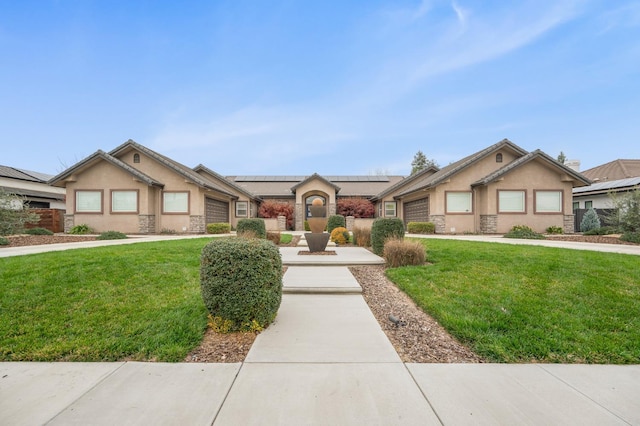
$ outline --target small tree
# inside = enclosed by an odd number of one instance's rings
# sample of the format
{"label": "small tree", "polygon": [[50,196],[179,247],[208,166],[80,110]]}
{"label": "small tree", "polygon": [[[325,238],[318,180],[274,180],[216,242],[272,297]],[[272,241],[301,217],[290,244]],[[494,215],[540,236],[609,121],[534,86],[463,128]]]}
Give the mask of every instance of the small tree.
{"label": "small tree", "polygon": [[292,205],[288,203],[269,200],[265,200],[260,206],[258,213],[259,217],[264,218],[276,218],[279,216],[286,216],[287,229],[293,229],[293,221],[294,209]]}
{"label": "small tree", "polygon": [[636,187],[633,191],[620,195],[611,194],[610,197],[615,208],[616,209],[614,215],[607,218],[608,224],[615,226],[625,233],[640,233],[640,187]]}
{"label": "small tree", "polygon": [[23,232],[25,223],[37,223],[39,220],[39,216],[29,210],[28,202],[20,195],[8,193],[4,189],[0,188],[0,235],[9,235]]}
{"label": "small tree", "polygon": [[421,170],[428,168],[433,166],[438,167],[438,165],[436,161],[432,159],[428,159],[423,152],[419,150],[414,156],[414,158],[411,164],[412,168],[411,174],[413,175]]}
{"label": "small tree", "polygon": [[593,208],[590,208],[585,214],[580,224],[580,228],[581,232],[585,232],[600,228],[601,225],[600,220],[596,212]]}
{"label": "small tree", "polygon": [[566,164],[565,163],[567,159],[567,158],[563,151],[561,151],[557,158],[557,161],[562,164]]}
{"label": "small tree", "polygon": [[366,199],[360,198],[345,198],[337,200],[337,214],[344,216],[352,216],[356,218],[373,218],[375,213],[375,208],[372,202]]}

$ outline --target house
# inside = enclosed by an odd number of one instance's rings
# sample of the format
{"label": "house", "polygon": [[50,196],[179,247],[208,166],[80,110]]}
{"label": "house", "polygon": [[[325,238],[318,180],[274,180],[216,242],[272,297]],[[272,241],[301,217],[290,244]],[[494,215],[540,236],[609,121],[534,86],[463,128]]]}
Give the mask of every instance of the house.
{"label": "house", "polygon": [[51,187],[47,183],[53,176],[41,173],[0,165],[0,189],[4,190],[5,192],[22,196],[31,208],[56,209],[65,209],[65,189]]}
{"label": "house", "polygon": [[584,171],[582,174],[593,182],[590,186],[573,188],[573,210],[584,210],[592,208],[599,209],[608,209],[613,207],[611,200],[611,194],[619,194],[628,192],[640,187],[640,160],[619,159],[607,163]]}
{"label": "house", "polygon": [[516,224],[526,224],[541,232],[550,226],[562,226],[568,233],[573,231],[573,216],[571,208],[571,192],[573,188],[587,185],[591,182],[579,173],[559,163],[541,151],[528,152],[506,139],[441,169],[430,167],[408,177],[396,176],[322,176],[316,173],[306,176],[222,176],[201,164],[191,169],[130,140],[108,153],[99,151],[50,180],[51,185],[66,188],[67,198],[66,230],[77,224],[86,224],[99,231],[111,229],[129,233],[151,233],[169,230],[180,232],[203,233],[208,222],[230,222],[234,227],[241,218],[256,217],[259,205],[266,200],[285,202],[294,206],[296,230],[303,230],[309,207],[314,199],[321,198],[327,206],[330,214],[335,214],[337,202],[342,198],[366,198],[376,205],[376,217],[398,217],[406,221],[433,221],[438,233],[461,232],[504,233]]}

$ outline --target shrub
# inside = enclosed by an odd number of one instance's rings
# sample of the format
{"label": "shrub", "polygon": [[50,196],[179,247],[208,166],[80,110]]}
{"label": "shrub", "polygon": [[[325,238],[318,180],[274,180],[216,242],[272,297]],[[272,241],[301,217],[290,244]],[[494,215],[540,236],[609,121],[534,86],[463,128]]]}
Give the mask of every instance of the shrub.
{"label": "shrub", "polygon": [[163,228],[160,232],[160,234],[165,235],[173,235],[177,233],[175,230],[166,228]]}
{"label": "shrub", "polygon": [[10,242],[7,238],[3,237],[0,236],[0,246],[5,245],[9,245],[10,243]]}
{"label": "shrub", "polygon": [[307,220],[305,220],[304,223],[304,227],[305,231],[310,232],[310,226]]}
{"label": "shrub", "polygon": [[69,232],[71,234],[82,235],[92,233],[92,229],[87,225],[85,224],[81,224],[72,227]]}
{"label": "shrub", "polygon": [[638,244],[640,244],[640,232],[626,232],[620,237],[620,241],[621,240]]}
{"label": "shrub", "polygon": [[228,223],[210,223],[206,225],[206,229],[208,234],[221,234],[230,233],[231,229],[231,225]]}
{"label": "shrub", "polygon": [[593,208],[590,208],[585,214],[580,224],[580,228],[581,232],[586,232],[591,230],[600,228],[601,224],[600,220],[596,212]]}
{"label": "shrub", "polygon": [[0,188],[0,235],[9,235],[22,232],[26,223],[37,223],[39,220],[39,216],[29,210],[28,203],[24,197],[6,192],[3,188]]}
{"label": "shrub", "polygon": [[617,233],[617,229],[613,227],[607,226],[601,226],[600,228],[594,229],[584,232],[584,235],[606,235],[613,234]]}
{"label": "shrub", "polygon": [[356,227],[353,231],[353,243],[361,247],[371,247],[371,230],[368,228],[364,228]]}
{"label": "shrub", "polygon": [[404,224],[400,218],[379,218],[373,221],[371,232],[371,240],[373,252],[380,256],[383,254],[384,244],[387,239],[391,238],[404,239]]}
{"label": "shrub", "polygon": [[332,215],[328,217],[327,226],[327,230],[330,234],[335,229],[339,227],[343,227],[343,229],[346,225],[344,216],[338,215]]}
{"label": "shrub", "polygon": [[383,256],[386,262],[386,266],[392,268],[413,265],[421,265],[425,263],[426,255],[424,246],[420,242],[405,241],[401,239],[391,238],[384,243]]}
{"label": "shrub", "polygon": [[511,228],[511,230],[503,236],[506,238],[533,239],[546,239],[543,235],[536,232],[528,226],[524,225],[516,225]]}
{"label": "shrub", "polygon": [[352,216],[356,218],[370,218],[374,217],[375,209],[374,205],[369,200],[362,198],[344,198],[337,201],[336,210],[338,214],[345,217],[348,216]]}
{"label": "shrub", "polygon": [[201,256],[200,278],[202,298],[211,316],[210,321],[221,325],[220,331],[230,332],[235,331],[258,331],[269,325],[274,319],[281,302],[282,292],[282,261],[278,248],[270,242],[262,239],[224,238],[213,240],[204,247]]}
{"label": "shrub", "polygon": [[33,235],[51,235],[55,234],[51,231],[47,229],[39,227],[35,228],[27,229],[23,232],[26,234]]}
{"label": "shrub", "polygon": [[107,231],[102,233],[95,239],[100,240],[111,240],[122,239],[126,239],[129,237],[125,234],[117,231]]}
{"label": "shrub", "polygon": [[242,219],[238,221],[237,228],[237,234],[242,237],[245,233],[249,232],[253,233],[257,238],[266,238],[266,229],[265,224],[263,219],[255,218],[251,219]]}
{"label": "shrub", "polygon": [[294,225],[294,207],[290,204],[285,202],[281,202],[269,200],[265,200],[260,206],[258,213],[259,217],[264,218],[276,218],[279,216],[285,216],[287,229],[293,229]]}
{"label": "shrub", "polygon": [[546,229],[547,234],[564,234],[564,230],[562,227],[558,226],[551,226]]}
{"label": "shrub", "polygon": [[334,242],[339,245],[343,245],[349,242],[350,238],[350,236],[349,232],[346,228],[342,227],[336,227],[331,233],[330,238],[332,242]]}
{"label": "shrub", "polygon": [[640,233],[640,186],[635,189],[623,195],[613,195],[611,196],[615,209],[616,209],[607,220],[607,222],[617,227],[624,233]]}
{"label": "shrub", "polygon": [[278,231],[268,231],[267,234],[266,238],[270,241],[277,245],[279,245],[281,240],[281,233]]}
{"label": "shrub", "polygon": [[435,234],[435,224],[431,222],[409,222],[407,225],[407,232],[415,234]]}

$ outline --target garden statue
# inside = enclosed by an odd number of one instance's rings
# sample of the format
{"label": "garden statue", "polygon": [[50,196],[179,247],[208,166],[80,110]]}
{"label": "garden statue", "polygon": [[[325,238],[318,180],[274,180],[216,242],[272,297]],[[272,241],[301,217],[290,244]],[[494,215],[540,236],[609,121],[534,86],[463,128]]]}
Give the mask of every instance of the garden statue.
{"label": "garden statue", "polygon": [[314,199],[310,208],[311,217],[308,218],[308,222],[311,232],[309,233],[305,233],[305,236],[310,252],[320,252],[325,251],[327,245],[330,238],[330,234],[324,232],[328,221],[326,207],[320,198]]}

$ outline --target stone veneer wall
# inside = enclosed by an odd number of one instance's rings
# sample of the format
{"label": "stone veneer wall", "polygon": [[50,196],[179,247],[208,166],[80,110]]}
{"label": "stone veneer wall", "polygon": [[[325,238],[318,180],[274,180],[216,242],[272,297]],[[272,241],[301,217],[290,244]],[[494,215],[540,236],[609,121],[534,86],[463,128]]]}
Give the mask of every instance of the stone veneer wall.
{"label": "stone veneer wall", "polygon": [[480,233],[493,234],[497,233],[497,229],[498,215],[480,215]]}
{"label": "stone veneer wall", "polygon": [[206,229],[206,223],[205,216],[201,215],[194,215],[190,216],[190,221],[189,232],[192,233],[198,234],[199,233],[205,233]]}
{"label": "stone veneer wall", "polygon": [[277,217],[278,229],[280,231],[285,231],[286,229],[286,216],[279,216]]}
{"label": "stone veneer wall", "polygon": [[429,221],[435,224],[435,233],[446,233],[445,228],[445,216],[443,215],[430,215],[429,217]]}
{"label": "stone veneer wall", "polygon": [[575,221],[575,215],[571,214],[572,215],[564,215],[563,222],[563,229],[565,234],[571,234],[575,233],[575,229],[574,225]]}
{"label": "stone veneer wall", "polygon": [[64,231],[65,233],[69,233],[71,229],[75,226],[74,223],[74,215],[72,214],[65,214],[64,217]]}
{"label": "stone veneer wall", "polygon": [[156,233],[156,215],[138,215],[139,225],[139,233],[144,234],[151,234]]}
{"label": "stone veneer wall", "polygon": [[300,231],[304,231],[304,214],[303,205],[301,204],[296,204],[295,207],[295,230]]}

